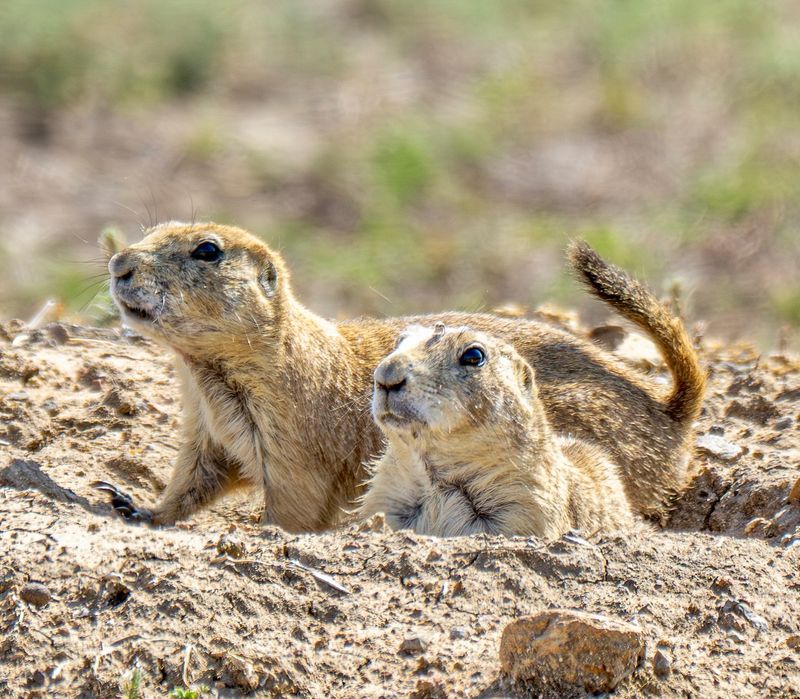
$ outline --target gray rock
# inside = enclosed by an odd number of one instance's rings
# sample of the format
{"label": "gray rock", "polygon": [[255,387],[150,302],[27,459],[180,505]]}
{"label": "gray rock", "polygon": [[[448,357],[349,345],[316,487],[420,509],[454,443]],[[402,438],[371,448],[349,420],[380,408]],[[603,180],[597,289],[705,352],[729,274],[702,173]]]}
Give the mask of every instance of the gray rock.
{"label": "gray rock", "polygon": [[671,672],[671,661],[668,655],[661,650],[656,650],[653,656],[652,663],[654,674],[660,679],[664,679],[668,677]]}
{"label": "gray rock", "polygon": [[696,441],[696,445],[699,450],[716,457],[724,461],[732,461],[738,458],[743,452],[743,448],[717,435],[709,434],[698,437]]}
{"label": "gray rock", "polygon": [[449,635],[451,640],[459,640],[468,638],[468,633],[466,629],[462,626],[455,626],[450,629]]}
{"label": "gray rock", "polygon": [[724,628],[731,628],[737,631],[742,631],[741,624],[736,623],[736,617],[740,618],[758,631],[767,631],[769,627],[768,623],[764,618],[753,611],[748,605],[741,601],[733,599],[729,599],[721,607],[719,613],[719,618],[720,626]]}
{"label": "gray rock", "polygon": [[427,644],[425,640],[417,636],[407,637],[402,641],[398,651],[400,654],[415,655],[423,653],[427,649]]}

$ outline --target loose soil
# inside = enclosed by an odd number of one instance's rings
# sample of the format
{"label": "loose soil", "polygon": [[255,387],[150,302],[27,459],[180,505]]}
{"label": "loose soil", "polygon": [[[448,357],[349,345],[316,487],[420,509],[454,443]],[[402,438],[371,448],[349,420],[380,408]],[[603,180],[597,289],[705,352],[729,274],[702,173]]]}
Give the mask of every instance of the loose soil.
{"label": "loose soil", "polygon": [[[258,524],[259,498],[246,492],[230,497],[175,528],[156,530],[123,522],[90,484],[98,479],[115,483],[146,505],[167,482],[179,439],[179,399],[169,355],[129,332],[55,324],[30,332],[16,322],[0,325],[0,691],[4,697],[117,697],[136,668],[142,672],[142,696],[164,696],[175,687],[206,685],[214,696],[382,697],[539,696],[540,688],[512,682],[499,671],[498,646],[502,629],[511,620],[551,608],[573,608],[639,623],[647,640],[647,658],[616,690],[615,696],[800,697],[800,358],[782,355],[760,356],[747,347],[703,343],[703,357],[711,372],[709,396],[698,426],[698,446],[693,462],[698,475],[677,504],[666,527],[653,532],[589,542],[573,534],[551,543],[531,538],[474,537],[443,540],[387,530],[380,517],[329,533],[298,536]],[[618,350],[640,366],[647,361],[624,342]],[[665,376],[662,367],[650,367],[654,382]]]}

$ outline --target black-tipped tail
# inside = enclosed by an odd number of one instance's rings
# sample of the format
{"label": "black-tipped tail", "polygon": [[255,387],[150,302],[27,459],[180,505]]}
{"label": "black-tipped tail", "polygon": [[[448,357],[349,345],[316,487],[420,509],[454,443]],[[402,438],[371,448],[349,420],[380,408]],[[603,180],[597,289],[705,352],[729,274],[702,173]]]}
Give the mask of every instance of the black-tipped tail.
{"label": "black-tipped tail", "polygon": [[629,276],[622,270],[604,260],[584,240],[572,242],[568,250],[568,257],[572,268],[578,277],[594,295],[611,306],[624,317],[645,331],[656,343],[673,375],[673,390],[666,403],[666,412],[677,421],[687,421],[695,419],[700,409],[705,391],[706,378],[690,339],[681,320],[671,315],[647,287]]}

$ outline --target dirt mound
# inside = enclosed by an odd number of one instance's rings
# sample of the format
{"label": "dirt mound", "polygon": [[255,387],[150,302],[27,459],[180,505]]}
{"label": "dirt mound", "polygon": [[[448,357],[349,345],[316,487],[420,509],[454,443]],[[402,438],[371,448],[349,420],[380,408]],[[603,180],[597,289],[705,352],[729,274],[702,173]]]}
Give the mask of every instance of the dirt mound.
{"label": "dirt mound", "polygon": [[439,540],[386,530],[379,517],[337,532],[298,536],[257,525],[260,503],[246,494],[226,499],[179,527],[157,531],[120,522],[90,484],[97,479],[115,482],[146,505],[167,480],[177,446],[179,399],[168,355],[129,333],[56,324],[28,333],[13,322],[0,327],[0,631],[0,694],[12,696],[117,697],[135,669],[140,671],[143,696],[163,696],[174,687],[207,685],[215,695],[306,696],[538,696],[542,688],[502,676],[497,649],[503,629],[511,620],[556,608],[584,610],[640,625],[647,647],[641,666],[616,689],[617,696],[800,696],[800,360],[785,356],[760,357],[745,347],[704,347],[704,358],[711,371],[709,398],[698,425],[697,478],[677,504],[666,530],[591,543],[571,534],[556,542],[483,537]]}

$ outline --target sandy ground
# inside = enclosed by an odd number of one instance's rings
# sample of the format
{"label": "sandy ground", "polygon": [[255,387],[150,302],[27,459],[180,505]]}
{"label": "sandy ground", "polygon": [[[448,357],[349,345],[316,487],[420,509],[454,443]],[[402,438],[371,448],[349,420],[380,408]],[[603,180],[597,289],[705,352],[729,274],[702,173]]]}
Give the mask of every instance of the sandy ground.
{"label": "sandy ground", "polygon": [[[573,535],[554,542],[483,537],[440,540],[386,530],[380,518],[322,535],[295,535],[257,525],[260,503],[253,493],[229,498],[177,528],[155,530],[122,522],[90,484],[98,478],[113,482],[148,504],[168,479],[177,444],[180,405],[168,354],[130,333],[57,324],[26,334],[19,323],[5,323],[0,334],[0,695],[35,697],[116,697],[136,667],[142,672],[142,696],[164,696],[175,687],[206,685],[213,696],[341,697],[540,696],[541,687],[513,682],[501,674],[497,650],[504,625],[515,618],[553,608],[580,609],[640,624],[648,651],[642,665],[616,689],[614,696],[800,697],[800,359],[784,355],[759,356],[745,346],[723,347],[705,341],[703,353],[711,372],[710,396],[698,426],[697,478],[678,503],[666,529],[591,543]],[[662,659],[658,674],[652,665],[656,650]]]}

